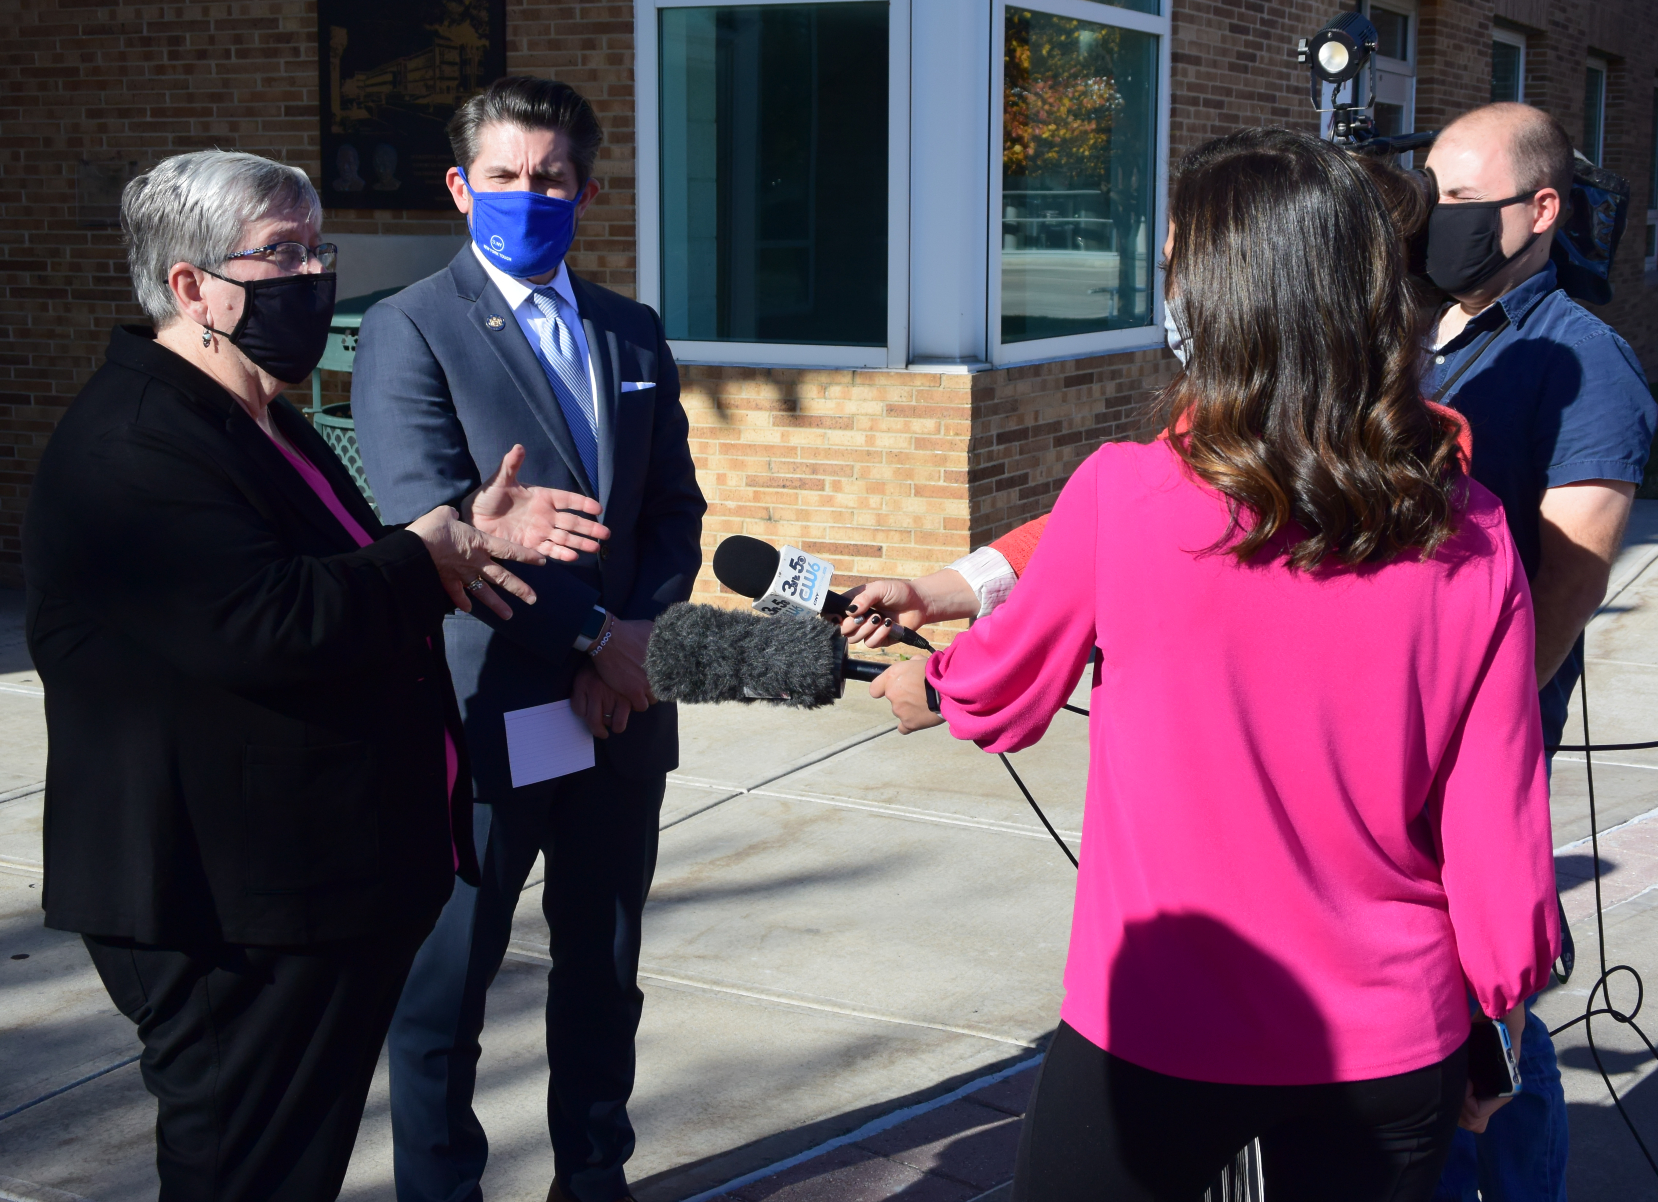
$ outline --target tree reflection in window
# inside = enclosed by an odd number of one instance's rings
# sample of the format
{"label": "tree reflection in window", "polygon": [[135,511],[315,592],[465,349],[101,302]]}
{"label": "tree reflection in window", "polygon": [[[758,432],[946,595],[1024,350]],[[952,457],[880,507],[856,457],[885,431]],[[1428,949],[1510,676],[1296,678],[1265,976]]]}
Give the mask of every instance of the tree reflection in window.
{"label": "tree reflection in window", "polygon": [[1002,340],[1006,342],[1149,325],[1155,218],[1155,152],[1158,37],[1082,20],[1009,7],[1006,17],[1004,71],[1002,242]]}

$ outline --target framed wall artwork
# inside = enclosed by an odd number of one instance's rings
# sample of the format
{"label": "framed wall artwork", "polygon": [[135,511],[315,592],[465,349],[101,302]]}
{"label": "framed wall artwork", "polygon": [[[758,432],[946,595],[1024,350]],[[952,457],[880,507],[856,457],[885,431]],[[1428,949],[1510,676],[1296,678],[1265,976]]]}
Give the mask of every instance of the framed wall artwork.
{"label": "framed wall artwork", "polygon": [[392,6],[380,0],[318,0],[322,197],[326,207],[353,209],[451,209],[443,178],[453,161],[444,127],[459,104],[505,73],[505,0],[404,0]]}

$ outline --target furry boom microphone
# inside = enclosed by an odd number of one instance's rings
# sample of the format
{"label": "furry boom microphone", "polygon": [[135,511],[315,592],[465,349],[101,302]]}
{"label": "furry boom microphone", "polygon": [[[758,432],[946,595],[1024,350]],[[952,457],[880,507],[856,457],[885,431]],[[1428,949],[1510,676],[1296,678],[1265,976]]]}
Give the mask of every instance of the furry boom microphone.
{"label": "furry boom microphone", "polygon": [[801,708],[816,708],[839,700],[845,679],[871,681],[887,668],[885,663],[848,659],[845,641],[832,625],[823,622],[771,620],[750,612],[689,603],[671,605],[656,621],[644,662],[653,693],[662,700],[695,703],[764,701]]}

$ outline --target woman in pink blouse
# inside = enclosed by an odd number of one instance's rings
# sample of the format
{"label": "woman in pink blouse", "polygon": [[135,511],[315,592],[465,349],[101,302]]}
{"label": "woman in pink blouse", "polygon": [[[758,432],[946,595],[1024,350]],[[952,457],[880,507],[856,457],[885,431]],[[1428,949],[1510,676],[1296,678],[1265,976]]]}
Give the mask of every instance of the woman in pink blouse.
{"label": "woman in pink blouse", "polygon": [[1460,471],[1455,424],[1429,411],[1417,387],[1417,332],[1400,249],[1375,186],[1342,150],[1282,130],[1234,133],[1188,158],[1171,196],[1169,266],[1192,356],[1165,396],[1172,437],[1101,447],[1070,479],[1016,590],[940,655],[893,669],[871,691],[889,695],[908,729],[926,724],[924,683],[953,734],[994,752],[1035,744],[1092,659],[1091,769],[1062,1018],[1026,1119],[1014,1199],[1195,1199],[1241,1146],[1259,1137],[1273,1202],[1429,1199],[1458,1120],[1479,1128],[1497,1103],[1473,1101],[1466,1082],[1470,1003],[1520,1036],[1524,999],[1543,986],[1559,943],[1528,588],[1497,501]]}

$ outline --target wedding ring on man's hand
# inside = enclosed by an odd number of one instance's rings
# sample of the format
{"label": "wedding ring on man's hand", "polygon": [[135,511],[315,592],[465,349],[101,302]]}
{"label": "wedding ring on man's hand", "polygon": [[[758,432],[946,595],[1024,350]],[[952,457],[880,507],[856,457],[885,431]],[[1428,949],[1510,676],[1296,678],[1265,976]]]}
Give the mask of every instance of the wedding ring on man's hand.
{"label": "wedding ring on man's hand", "polygon": [[465,586],[466,590],[470,592],[477,592],[486,587],[487,581],[481,575]]}

